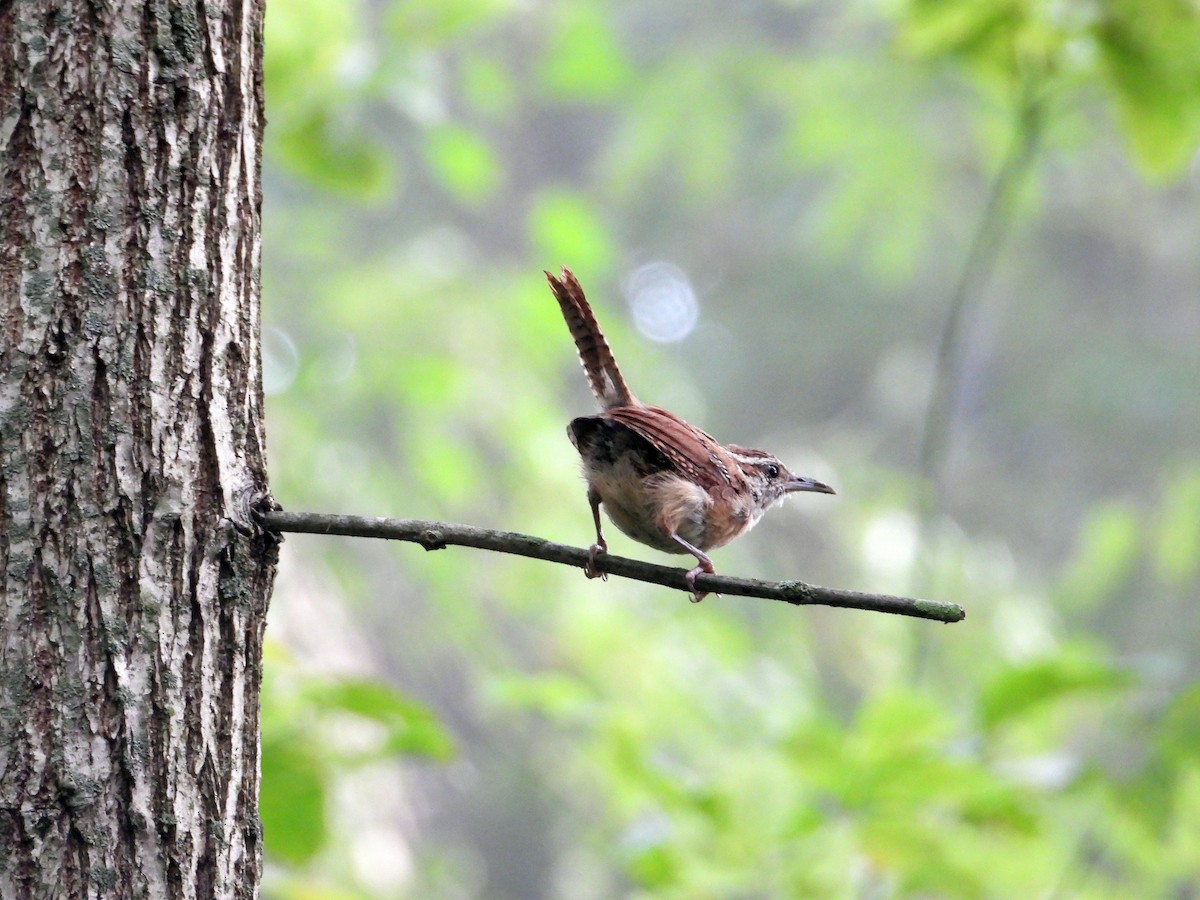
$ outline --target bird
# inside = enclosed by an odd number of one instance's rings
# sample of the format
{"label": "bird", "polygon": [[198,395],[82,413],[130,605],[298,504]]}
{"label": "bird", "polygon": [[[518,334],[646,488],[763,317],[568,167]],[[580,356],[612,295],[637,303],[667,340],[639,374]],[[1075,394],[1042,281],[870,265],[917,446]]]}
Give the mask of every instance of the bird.
{"label": "bird", "polygon": [[693,602],[700,602],[708,594],[695,586],[697,576],[716,572],[707,551],[721,547],[750,530],[767,511],[795,492],[836,493],[832,487],[816,479],[792,474],[778,458],[765,451],[722,443],[666,409],[641,402],[629,389],[576,276],[563,265],[560,276],[544,271],[577,349],[587,380],[600,409],[598,414],[574,418],[567,427],[567,435],[580,456],[596,533],[584,570],[588,578],[607,578],[598,565],[598,557],[608,551],[599,512],[602,506],[611,522],[628,537],[662,552],[693,555],[698,563],[684,575]]}

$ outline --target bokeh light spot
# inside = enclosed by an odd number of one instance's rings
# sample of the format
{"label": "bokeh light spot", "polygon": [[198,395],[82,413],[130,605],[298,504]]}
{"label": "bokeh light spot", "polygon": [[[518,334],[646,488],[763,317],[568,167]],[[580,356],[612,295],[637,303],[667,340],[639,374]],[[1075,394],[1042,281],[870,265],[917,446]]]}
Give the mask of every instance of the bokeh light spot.
{"label": "bokeh light spot", "polygon": [[668,262],[653,262],[636,269],[626,280],[626,295],[632,312],[634,323],[640,333],[651,340],[662,343],[676,342],[684,339],[692,332],[698,321],[698,303],[691,285],[682,269]]}

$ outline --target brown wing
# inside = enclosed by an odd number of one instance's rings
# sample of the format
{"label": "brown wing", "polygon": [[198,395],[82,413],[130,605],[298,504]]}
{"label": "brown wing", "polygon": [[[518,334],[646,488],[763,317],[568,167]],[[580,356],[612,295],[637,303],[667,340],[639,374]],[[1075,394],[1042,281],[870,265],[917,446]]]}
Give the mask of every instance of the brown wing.
{"label": "brown wing", "polygon": [[627,427],[645,439],[664,454],[674,468],[710,492],[734,486],[734,479],[743,477],[725,450],[715,439],[666,410],[651,406],[620,406],[608,410],[602,415]]}

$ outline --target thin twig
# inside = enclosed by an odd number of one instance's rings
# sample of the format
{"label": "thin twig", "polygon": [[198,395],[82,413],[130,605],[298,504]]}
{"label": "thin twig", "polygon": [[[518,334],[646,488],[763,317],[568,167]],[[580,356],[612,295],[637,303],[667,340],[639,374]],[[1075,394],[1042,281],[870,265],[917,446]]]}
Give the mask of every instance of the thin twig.
{"label": "thin twig", "polygon": [[[587,550],[528,535],[442,522],[264,510],[257,518],[270,531],[344,535],[402,540],[418,543],[430,551],[456,545],[508,553],[583,568],[589,558]],[[701,574],[696,580],[696,588],[713,593],[774,599],[796,605],[822,605],[904,615],[950,623],[962,620],[966,613],[960,605],[948,602],[874,594],[816,586],[797,581],[771,582],[726,576]],[[596,558],[597,568],[609,574],[686,591],[685,570],[604,554]]]}

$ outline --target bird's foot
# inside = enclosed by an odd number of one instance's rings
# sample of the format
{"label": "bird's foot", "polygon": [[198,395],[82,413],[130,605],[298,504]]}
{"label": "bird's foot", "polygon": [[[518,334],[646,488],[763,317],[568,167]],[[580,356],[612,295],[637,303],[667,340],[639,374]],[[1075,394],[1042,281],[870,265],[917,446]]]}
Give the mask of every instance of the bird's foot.
{"label": "bird's foot", "polygon": [[692,595],[690,599],[692,603],[700,603],[710,592],[698,590],[695,586],[695,580],[701,574],[715,574],[715,568],[709,559],[701,559],[697,565],[685,574],[685,581]]}
{"label": "bird's foot", "polygon": [[599,555],[607,553],[607,546],[605,541],[601,538],[598,542],[590,546],[588,553],[588,558],[584,567],[584,571],[587,578],[592,579],[599,577],[603,580],[607,580],[607,573],[600,570],[596,564],[596,560]]}

